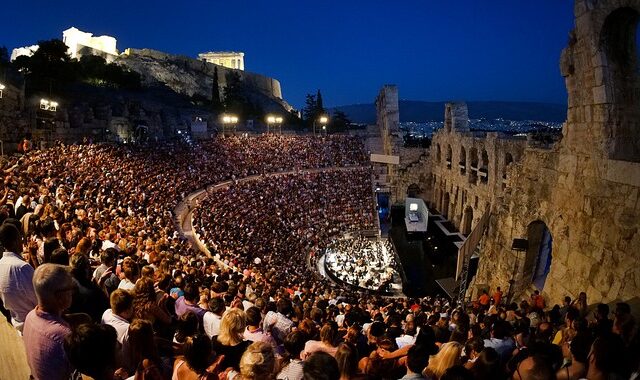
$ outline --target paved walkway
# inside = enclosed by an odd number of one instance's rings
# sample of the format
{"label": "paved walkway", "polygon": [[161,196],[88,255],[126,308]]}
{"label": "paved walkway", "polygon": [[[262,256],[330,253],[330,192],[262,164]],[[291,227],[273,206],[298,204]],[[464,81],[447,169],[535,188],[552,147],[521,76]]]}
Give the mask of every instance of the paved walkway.
{"label": "paved walkway", "polygon": [[30,369],[27,361],[25,348],[23,340],[18,334],[14,327],[9,323],[4,316],[0,315],[0,380],[29,379],[30,373]]}

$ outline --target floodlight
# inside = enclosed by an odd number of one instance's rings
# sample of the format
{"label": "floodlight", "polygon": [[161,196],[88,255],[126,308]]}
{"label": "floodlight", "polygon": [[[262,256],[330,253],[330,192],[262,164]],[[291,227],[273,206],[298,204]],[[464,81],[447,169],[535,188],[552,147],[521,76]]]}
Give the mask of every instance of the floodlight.
{"label": "floodlight", "polygon": [[416,203],[411,203],[409,207],[410,211],[415,212],[413,211],[418,211],[418,204]]}

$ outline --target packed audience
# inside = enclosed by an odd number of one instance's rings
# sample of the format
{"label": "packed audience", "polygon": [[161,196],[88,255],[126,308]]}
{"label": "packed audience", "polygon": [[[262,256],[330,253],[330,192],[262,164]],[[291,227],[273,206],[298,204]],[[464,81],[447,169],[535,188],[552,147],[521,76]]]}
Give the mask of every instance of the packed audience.
{"label": "packed audience", "polygon": [[389,291],[397,265],[390,242],[358,236],[332,240],[325,251],[325,261],[327,270],[344,282],[358,287],[376,291]]}
{"label": "packed audience", "polygon": [[347,231],[370,229],[374,227],[375,210],[369,170],[356,168],[349,170],[335,170],[271,176],[234,184],[211,192],[194,212],[194,226],[201,240],[205,242],[213,254],[227,263],[232,259],[233,265],[263,273],[270,272],[281,285],[294,286],[300,276],[306,277],[313,276],[306,260],[322,251],[330,238]]}
{"label": "packed audience", "polygon": [[[28,364],[34,379],[424,379],[620,379],[638,376],[638,329],[629,304],[619,303],[611,310],[603,303],[591,309],[584,294],[548,308],[540,293],[518,303],[507,302],[498,290],[463,308],[450,300],[429,297],[422,299],[386,298],[371,292],[352,292],[320,278],[304,264],[343,231],[370,226],[373,216],[364,178],[371,174],[367,169],[328,170],[320,172],[299,172],[303,169],[366,165],[362,145],[348,137],[271,137],[218,139],[193,147],[170,143],[152,148],[101,145],[61,146],[8,159],[0,168],[5,176],[0,198],[0,295],[3,313],[24,342]],[[257,181],[238,182],[210,194],[196,212],[195,224],[214,257],[194,249],[175,227],[172,210],[187,194],[206,185],[259,174]],[[281,171],[296,171],[279,176],[259,176]]]}

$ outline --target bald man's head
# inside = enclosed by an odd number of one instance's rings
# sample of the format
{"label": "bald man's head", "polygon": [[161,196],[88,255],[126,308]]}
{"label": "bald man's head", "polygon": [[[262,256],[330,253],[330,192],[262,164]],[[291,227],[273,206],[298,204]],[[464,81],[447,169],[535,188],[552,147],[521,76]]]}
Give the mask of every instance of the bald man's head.
{"label": "bald man's head", "polygon": [[555,375],[550,364],[542,358],[538,356],[530,356],[523,360],[518,366],[512,377],[515,380],[551,380],[555,379]]}

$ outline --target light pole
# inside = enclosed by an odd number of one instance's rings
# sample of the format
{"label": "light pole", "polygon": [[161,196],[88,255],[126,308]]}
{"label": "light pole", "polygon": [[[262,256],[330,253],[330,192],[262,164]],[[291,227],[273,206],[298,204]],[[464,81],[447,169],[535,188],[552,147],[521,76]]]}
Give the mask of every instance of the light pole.
{"label": "light pole", "polygon": [[222,119],[223,125],[223,135],[226,135],[227,130],[231,130],[235,135],[236,124],[237,126],[238,121],[238,117],[234,115],[223,115]]}
{"label": "light pole", "polygon": [[[283,119],[281,116],[275,115],[268,115],[266,119],[267,123],[267,133],[269,133],[270,129],[278,127],[280,134],[281,130]],[[272,132],[273,134],[273,129]]]}
{"label": "light pole", "polygon": [[[39,108],[42,112],[36,114],[37,123],[39,118],[42,123],[41,129],[44,129],[44,133],[46,137],[47,142],[51,141],[51,136],[53,132],[53,123],[54,115],[57,111],[58,103],[50,99],[41,98]],[[39,124],[35,127],[38,128]]]}
{"label": "light pole", "polygon": [[[323,131],[326,135],[326,127],[329,120],[329,118],[325,115],[321,115],[317,120],[321,127],[321,134]],[[316,121],[314,120],[313,128],[314,136],[316,135]]]}

